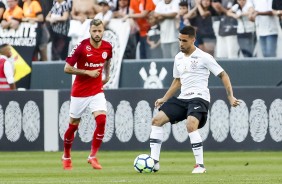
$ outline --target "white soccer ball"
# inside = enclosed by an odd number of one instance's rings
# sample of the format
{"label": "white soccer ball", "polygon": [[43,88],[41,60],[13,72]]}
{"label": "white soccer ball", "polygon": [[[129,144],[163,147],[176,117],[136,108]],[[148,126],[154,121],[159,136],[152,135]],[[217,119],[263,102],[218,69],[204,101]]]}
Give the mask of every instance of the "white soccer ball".
{"label": "white soccer ball", "polygon": [[137,172],[142,173],[151,173],[153,171],[154,167],[154,161],[149,155],[145,154],[140,154],[142,155],[139,155],[135,158],[134,163],[134,168]]}

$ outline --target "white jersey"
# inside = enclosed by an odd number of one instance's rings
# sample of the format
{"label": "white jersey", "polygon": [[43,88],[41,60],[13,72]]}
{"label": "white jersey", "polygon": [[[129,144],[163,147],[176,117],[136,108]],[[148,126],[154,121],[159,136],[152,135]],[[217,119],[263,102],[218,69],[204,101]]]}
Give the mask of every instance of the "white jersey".
{"label": "white jersey", "polygon": [[[171,43],[178,42],[178,34],[179,32],[176,27],[176,18],[165,18],[164,20],[160,22],[160,28],[161,32],[160,37],[160,42],[163,43]],[[179,9],[178,1],[177,0],[173,0],[168,4],[167,4],[163,1],[159,2],[156,6],[155,8],[155,12],[161,14],[167,14],[178,13]]]}
{"label": "white jersey", "polygon": [[[262,36],[277,35],[279,31],[280,27],[279,29],[278,23],[279,19],[278,16],[263,15],[259,15],[255,17],[256,31],[258,36]],[[273,0],[252,0],[249,2],[251,2],[255,10],[256,11],[261,12],[265,12],[272,11],[272,4]]]}
{"label": "white jersey", "polygon": [[220,74],[224,70],[216,61],[211,55],[203,51],[196,47],[196,50],[188,57],[183,54],[185,53],[179,52],[175,57],[173,72],[173,78],[180,78],[181,86],[181,92],[178,98],[180,99],[184,99],[201,98],[209,102],[210,102],[210,93],[208,87],[208,82],[210,71],[216,76]]}

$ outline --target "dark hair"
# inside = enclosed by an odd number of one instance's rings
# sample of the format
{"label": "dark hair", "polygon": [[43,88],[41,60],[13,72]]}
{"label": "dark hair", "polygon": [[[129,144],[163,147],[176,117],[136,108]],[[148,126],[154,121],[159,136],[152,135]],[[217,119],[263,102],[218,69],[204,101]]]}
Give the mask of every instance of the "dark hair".
{"label": "dark hair", "polygon": [[102,24],[103,26],[103,24],[102,20],[98,19],[93,19],[90,23],[90,27],[93,25],[98,26]]}
{"label": "dark hair", "polygon": [[[119,4],[119,0],[117,0],[116,3],[116,7],[114,11],[118,11],[120,9]],[[130,0],[128,0],[128,5],[126,9],[126,15],[129,14],[130,2]]]}
{"label": "dark hair", "polygon": [[194,27],[192,26],[185,26],[180,30],[180,34],[188,35],[190,37],[196,37],[196,31]]}
{"label": "dark hair", "polygon": [[5,43],[0,45],[0,49],[4,48],[5,47],[10,45],[6,43]]}
{"label": "dark hair", "polygon": [[186,1],[180,1],[179,4],[179,6],[186,7],[188,8],[188,2]]}

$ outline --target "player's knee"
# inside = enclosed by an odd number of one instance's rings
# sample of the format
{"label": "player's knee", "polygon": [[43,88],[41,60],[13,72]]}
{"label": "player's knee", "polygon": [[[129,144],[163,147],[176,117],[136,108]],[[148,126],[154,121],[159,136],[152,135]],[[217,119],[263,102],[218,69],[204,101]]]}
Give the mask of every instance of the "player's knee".
{"label": "player's knee", "polygon": [[198,129],[199,121],[196,117],[192,116],[189,116],[188,119],[187,126],[187,130],[189,133],[197,130]]}
{"label": "player's knee", "polygon": [[81,118],[70,118],[70,124],[77,125],[80,123]]}
{"label": "player's knee", "polygon": [[162,126],[163,125],[161,119],[157,117],[154,117],[152,120],[152,125],[155,126]]}
{"label": "player's knee", "polygon": [[187,124],[187,129],[188,133],[190,133],[197,130],[197,127],[193,125],[190,123]]}

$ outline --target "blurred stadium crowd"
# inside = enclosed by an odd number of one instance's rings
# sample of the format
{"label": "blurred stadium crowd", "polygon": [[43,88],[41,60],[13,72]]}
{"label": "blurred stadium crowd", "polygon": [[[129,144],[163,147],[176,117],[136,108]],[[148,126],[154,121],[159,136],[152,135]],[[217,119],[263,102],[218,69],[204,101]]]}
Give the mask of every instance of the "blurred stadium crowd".
{"label": "blurred stadium crowd", "polygon": [[70,32],[73,31],[73,26],[78,23],[82,24],[89,19],[98,18],[103,20],[106,30],[109,23],[112,19],[121,19],[130,23],[130,34],[123,58],[130,59],[172,58],[179,52],[178,43],[178,32],[184,25],[191,25],[197,28],[197,39],[195,43],[198,47],[214,56],[218,58],[269,57],[277,57],[278,45],[281,33],[282,23],[282,0],[52,0],[0,0],[0,15],[1,27],[4,29],[17,29],[22,22],[38,23],[40,30],[39,36],[33,59],[35,61],[50,61],[65,60],[71,48],[73,36]]}

